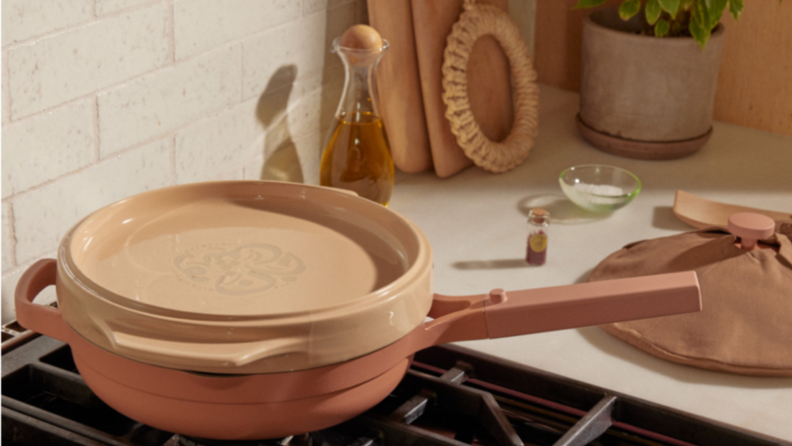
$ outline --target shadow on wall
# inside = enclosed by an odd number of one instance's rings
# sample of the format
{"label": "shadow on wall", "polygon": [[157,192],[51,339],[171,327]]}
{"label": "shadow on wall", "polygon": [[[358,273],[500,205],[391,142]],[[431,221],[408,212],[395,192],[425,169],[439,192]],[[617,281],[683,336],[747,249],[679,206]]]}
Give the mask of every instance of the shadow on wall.
{"label": "shadow on wall", "polygon": [[[270,180],[296,182],[304,182],[303,174],[299,156],[289,128],[288,119],[288,105],[297,75],[297,67],[293,65],[287,65],[279,68],[270,79],[267,86],[260,96],[256,111],[257,117],[266,129],[264,148],[264,162],[260,176],[261,180]],[[273,85],[278,85],[274,89]]]}
{"label": "shadow on wall", "polygon": [[323,45],[321,66],[313,65],[316,69],[299,67],[294,64],[284,64],[272,76],[259,98],[256,112],[257,118],[266,130],[263,150],[264,160],[259,179],[318,184],[320,162],[326,139],[335,121],[335,114],[343,90],[345,74],[340,58],[331,51],[333,40],[338,37],[352,24],[367,22],[367,13],[359,7],[366,5],[362,2],[331,8],[326,11],[324,31],[316,30],[319,35],[324,35],[324,42],[320,42],[318,37],[310,42]]}

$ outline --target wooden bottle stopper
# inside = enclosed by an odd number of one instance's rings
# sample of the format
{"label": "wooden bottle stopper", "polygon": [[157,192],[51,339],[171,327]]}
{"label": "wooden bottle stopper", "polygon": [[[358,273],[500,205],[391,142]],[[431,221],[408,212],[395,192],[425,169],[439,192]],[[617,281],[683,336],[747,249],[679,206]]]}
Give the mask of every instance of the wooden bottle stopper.
{"label": "wooden bottle stopper", "polygon": [[347,29],[341,37],[339,44],[341,47],[361,50],[380,50],[383,46],[383,41],[379,33],[373,28],[367,25],[362,24],[358,24]]}

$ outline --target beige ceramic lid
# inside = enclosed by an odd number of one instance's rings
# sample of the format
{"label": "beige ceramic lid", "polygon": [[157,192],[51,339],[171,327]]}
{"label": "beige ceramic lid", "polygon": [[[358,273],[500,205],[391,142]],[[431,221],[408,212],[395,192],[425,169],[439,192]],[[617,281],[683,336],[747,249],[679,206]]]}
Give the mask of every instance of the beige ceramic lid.
{"label": "beige ceramic lid", "polygon": [[337,190],[287,183],[257,182],[220,182],[177,186],[134,196],[97,211],[75,226],[65,238],[61,248],[61,275],[67,279],[58,290],[65,318],[74,329],[92,342],[131,359],[176,368],[221,373],[260,373],[310,368],[355,358],[394,342],[423,321],[431,303],[431,253],[424,235],[402,216],[379,205]]}

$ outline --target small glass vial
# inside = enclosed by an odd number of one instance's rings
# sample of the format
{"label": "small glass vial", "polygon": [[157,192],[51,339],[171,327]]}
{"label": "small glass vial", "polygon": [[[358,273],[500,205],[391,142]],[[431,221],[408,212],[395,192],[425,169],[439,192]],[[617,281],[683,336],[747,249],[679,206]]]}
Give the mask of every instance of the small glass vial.
{"label": "small glass vial", "polygon": [[533,208],[529,214],[528,223],[530,227],[530,231],[528,237],[527,244],[526,263],[533,265],[544,265],[546,261],[548,238],[549,214],[545,209],[537,208]]}

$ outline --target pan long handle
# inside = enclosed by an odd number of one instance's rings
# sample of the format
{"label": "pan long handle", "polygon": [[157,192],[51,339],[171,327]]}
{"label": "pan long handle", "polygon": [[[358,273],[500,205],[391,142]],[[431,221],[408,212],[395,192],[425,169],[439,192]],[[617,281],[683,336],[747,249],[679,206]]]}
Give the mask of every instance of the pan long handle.
{"label": "pan long handle", "polygon": [[617,322],[680,314],[701,311],[700,291],[696,272],[683,272],[545,288],[506,292],[502,290],[494,290],[488,295],[457,297],[437,296],[429,315],[437,319],[425,324],[422,336],[421,348],[442,343],[465,340],[506,337]]}
{"label": "pan long handle", "polygon": [[485,316],[489,338],[496,338],[656,317],[701,311],[702,306],[698,281],[695,271],[632,278],[511,292],[502,294],[494,293],[485,306]]}
{"label": "pan long handle", "polygon": [[57,262],[53,259],[43,259],[30,266],[20,278],[15,291],[15,309],[18,322],[24,327],[38,333],[54,338],[67,343],[71,330],[62,317],[59,309],[48,306],[38,305],[32,302],[37,295],[48,286],[56,284],[57,268]]}

